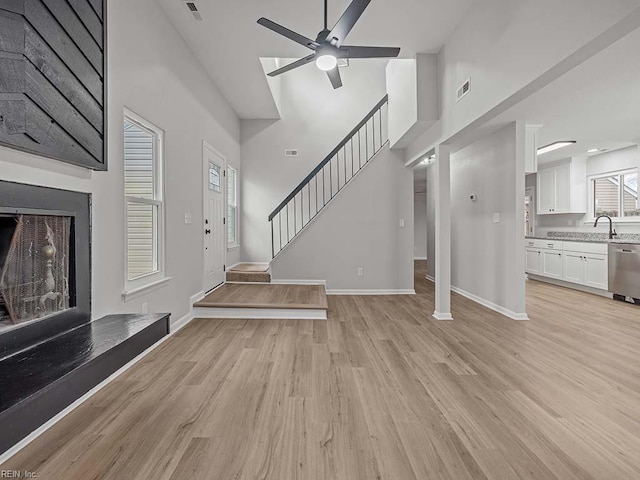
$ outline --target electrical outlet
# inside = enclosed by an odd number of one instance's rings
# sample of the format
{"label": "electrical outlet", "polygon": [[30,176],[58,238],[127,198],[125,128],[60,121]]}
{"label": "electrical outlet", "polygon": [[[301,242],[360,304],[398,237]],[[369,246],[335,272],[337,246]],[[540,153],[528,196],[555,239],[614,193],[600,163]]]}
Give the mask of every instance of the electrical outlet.
{"label": "electrical outlet", "polygon": [[493,216],[493,223],[500,223],[500,214],[498,213],[494,213]]}
{"label": "electrical outlet", "polygon": [[143,302],[141,307],[141,311],[143,314],[147,314],[149,311],[148,307],[148,303],[147,302]]}
{"label": "electrical outlet", "polygon": [[190,213],[185,213],[184,218],[184,222],[187,226],[188,225],[192,224],[192,214]]}
{"label": "electrical outlet", "polygon": [[364,276],[364,271],[362,267],[358,267],[357,270],[357,276],[361,276],[360,277]]}

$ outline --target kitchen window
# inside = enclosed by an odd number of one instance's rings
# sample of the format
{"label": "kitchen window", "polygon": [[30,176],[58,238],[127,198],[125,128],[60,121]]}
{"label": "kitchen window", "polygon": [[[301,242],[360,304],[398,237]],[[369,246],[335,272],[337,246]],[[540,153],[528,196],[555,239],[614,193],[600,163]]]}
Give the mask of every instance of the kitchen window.
{"label": "kitchen window", "polygon": [[123,127],[124,137],[124,180],[126,235],[126,266],[125,281],[127,289],[123,295],[135,290],[140,290],[165,279],[164,270],[164,195],[163,172],[163,131],[149,122],[131,112],[125,112]]}
{"label": "kitchen window", "polygon": [[238,246],[238,197],[237,186],[238,188],[237,171],[233,168],[228,166],[227,171],[227,209],[228,207],[227,220],[228,248],[233,248]]}
{"label": "kitchen window", "polygon": [[638,169],[632,169],[600,175],[590,177],[590,197],[591,211],[593,218],[603,215],[607,215],[617,220],[624,219],[628,221],[640,221],[640,206],[638,202]]}

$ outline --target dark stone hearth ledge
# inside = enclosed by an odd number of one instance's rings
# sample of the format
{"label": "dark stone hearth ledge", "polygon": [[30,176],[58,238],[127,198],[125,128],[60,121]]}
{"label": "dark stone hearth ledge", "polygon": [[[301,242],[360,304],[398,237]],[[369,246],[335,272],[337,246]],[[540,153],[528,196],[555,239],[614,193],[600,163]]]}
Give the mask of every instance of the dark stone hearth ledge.
{"label": "dark stone hearth ledge", "polygon": [[170,332],[169,314],[123,314],[110,315],[77,327],[27,349],[20,351],[0,360],[0,453],[9,448],[107,378],[116,371]]}

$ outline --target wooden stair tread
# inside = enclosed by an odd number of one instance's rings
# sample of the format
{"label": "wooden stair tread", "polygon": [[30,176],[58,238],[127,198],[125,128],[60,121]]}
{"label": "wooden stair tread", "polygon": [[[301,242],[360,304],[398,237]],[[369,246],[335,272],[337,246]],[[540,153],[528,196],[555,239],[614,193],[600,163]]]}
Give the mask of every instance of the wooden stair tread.
{"label": "wooden stair tread", "polygon": [[327,310],[328,306],[324,285],[296,285],[227,283],[212,292],[200,301],[195,303],[193,307],[216,308],[241,308],[272,309]]}

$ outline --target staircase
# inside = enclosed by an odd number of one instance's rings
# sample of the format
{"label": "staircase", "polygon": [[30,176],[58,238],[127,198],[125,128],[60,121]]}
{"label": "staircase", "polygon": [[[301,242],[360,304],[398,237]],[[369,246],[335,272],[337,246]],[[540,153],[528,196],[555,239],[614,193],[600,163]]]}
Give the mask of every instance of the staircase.
{"label": "staircase", "polygon": [[387,120],[388,112],[388,96],[386,95],[343,140],[339,143],[323,161],[319,163],[299,185],[280,203],[268,217],[271,229],[272,258],[278,256],[318,215],[375,156],[388,142]]}
{"label": "staircase", "polygon": [[[272,258],[276,258],[367,165],[388,143],[387,121],[388,111],[388,96],[385,96],[331,152],[280,204],[268,217],[271,226]],[[246,263],[234,266],[227,273],[227,282],[211,292],[194,304],[194,316],[198,318],[231,319],[293,319],[326,320],[328,308],[325,286],[321,284],[271,284],[270,264]]]}
{"label": "staircase", "polygon": [[271,283],[270,265],[263,263],[242,263],[235,266],[226,272],[226,281],[236,283]]}

